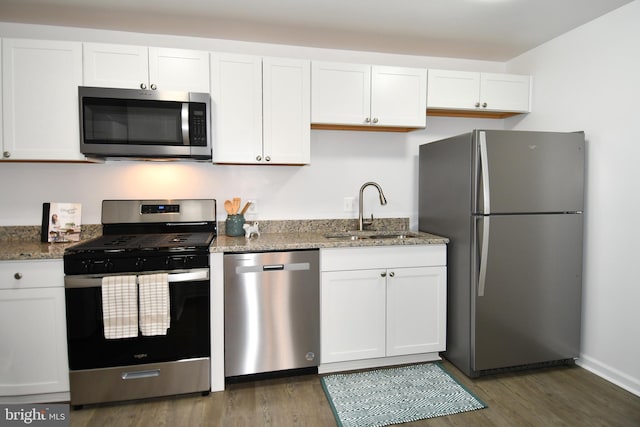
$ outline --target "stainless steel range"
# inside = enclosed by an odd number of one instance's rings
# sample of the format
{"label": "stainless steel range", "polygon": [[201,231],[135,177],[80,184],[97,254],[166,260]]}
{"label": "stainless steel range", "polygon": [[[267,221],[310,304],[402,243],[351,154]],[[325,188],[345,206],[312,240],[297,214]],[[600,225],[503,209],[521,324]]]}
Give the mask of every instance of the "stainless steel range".
{"label": "stainless steel range", "polygon": [[212,199],[183,200],[105,200],[102,206],[103,236],[70,247],[64,253],[65,287],[71,402],[74,407],[90,404],[198,392],[207,393],[210,389],[210,292],[209,247],[216,236],[216,201]]}

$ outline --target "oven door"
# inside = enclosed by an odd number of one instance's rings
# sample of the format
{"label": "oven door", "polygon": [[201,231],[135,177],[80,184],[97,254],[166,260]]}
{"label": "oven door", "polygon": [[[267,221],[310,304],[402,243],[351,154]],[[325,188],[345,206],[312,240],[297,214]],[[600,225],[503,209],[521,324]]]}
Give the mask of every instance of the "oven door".
{"label": "oven door", "polygon": [[[101,285],[103,275],[66,275],[65,280],[66,314],[67,326],[69,367],[71,371],[155,363],[197,358],[210,357],[210,293],[209,268],[205,269],[177,270],[168,272],[170,300],[170,324],[166,335],[144,336],[140,332],[136,338],[106,339],[104,332]],[[158,273],[158,271],[140,273],[145,274]]]}

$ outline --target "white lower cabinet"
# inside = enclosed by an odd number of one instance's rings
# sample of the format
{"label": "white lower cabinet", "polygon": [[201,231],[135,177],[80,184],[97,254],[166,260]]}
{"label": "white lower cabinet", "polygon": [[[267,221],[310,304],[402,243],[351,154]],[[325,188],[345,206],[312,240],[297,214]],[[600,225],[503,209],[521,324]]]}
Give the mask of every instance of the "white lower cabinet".
{"label": "white lower cabinet", "polygon": [[422,246],[401,246],[323,249],[321,255],[321,361],[320,372],[439,359],[438,352],[445,350],[446,336],[446,248],[443,244]]}
{"label": "white lower cabinet", "polygon": [[39,260],[37,261],[12,261],[0,262],[0,350],[0,403],[29,403],[65,401],[69,398],[68,360],[67,356],[63,260]]}

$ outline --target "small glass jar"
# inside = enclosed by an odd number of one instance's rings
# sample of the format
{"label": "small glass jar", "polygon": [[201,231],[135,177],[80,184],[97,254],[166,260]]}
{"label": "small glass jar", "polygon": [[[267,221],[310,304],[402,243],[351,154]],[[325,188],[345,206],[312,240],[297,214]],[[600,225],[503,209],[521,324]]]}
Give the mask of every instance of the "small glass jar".
{"label": "small glass jar", "polygon": [[245,219],[243,215],[239,214],[235,214],[233,215],[228,215],[225,224],[225,235],[232,237],[236,237],[243,236],[245,233],[243,227],[245,223]]}

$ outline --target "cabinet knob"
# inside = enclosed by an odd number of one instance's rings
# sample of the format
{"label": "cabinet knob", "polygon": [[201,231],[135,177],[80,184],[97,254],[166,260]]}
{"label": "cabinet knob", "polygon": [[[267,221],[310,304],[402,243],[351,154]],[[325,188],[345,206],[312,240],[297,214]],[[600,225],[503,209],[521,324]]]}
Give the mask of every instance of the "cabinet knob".
{"label": "cabinet knob", "polygon": [[369,117],[366,117],[364,121],[366,122],[364,123],[370,123],[370,121],[371,121]]}
{"label": "cabinet knob", "polygon": [[487,103],[485,101],[482,105],[483,108],[486,108],[487,107]]}
{"label": "cabinet knob", "polygon": [[18,280],[22,279],[23,275],[19,272],[17,272],[14,274],[14,278],[17,280]]}
{"label": "cabinet knob", "polygon": [[142,89],[146,89],[147,87],[145,83],[140,83],[140,88]]}
{"label": "cabinet knob", "polygon": [[267,162],[270,162],[271,160],[270,156],[266,156],[265,159]]}
{"label": "cabinet knob", "polygon": [[389,275],[390,277],[394,277],[395,275],[395,273],[394,272],[390,272]]}
{"label": "cabinet knob", "polygon": [[386,277],[387,275],[387,273],[386,272],[382,272],[380,275],[382,276],[380,277]]}
{"label": "cabinet knob", "polygon": [[257,157],[256,155],[256,160],[259,161],[263,160],[262,159],[262,156],[258,155]]}
{"label": "cabinet knob", "polygon": [[373,118],[372,123],[377,124],[378,122],[378,118]]}
{"label": "cabinet knob", "polygon": [[9,158],[11,155],[12,154],[8,151],[4,151],[3,153],[3,157],[5,158]]}
{"label": "cabinet knob", "polygon": [[157,85],[155,84],[151,84],[150,87],[151,90],[155,90],[157,89]]}
{"label": "cabinet knob", "polygon": [[480,107],[480,102],[476,102],[475,107],[478,108]]}

